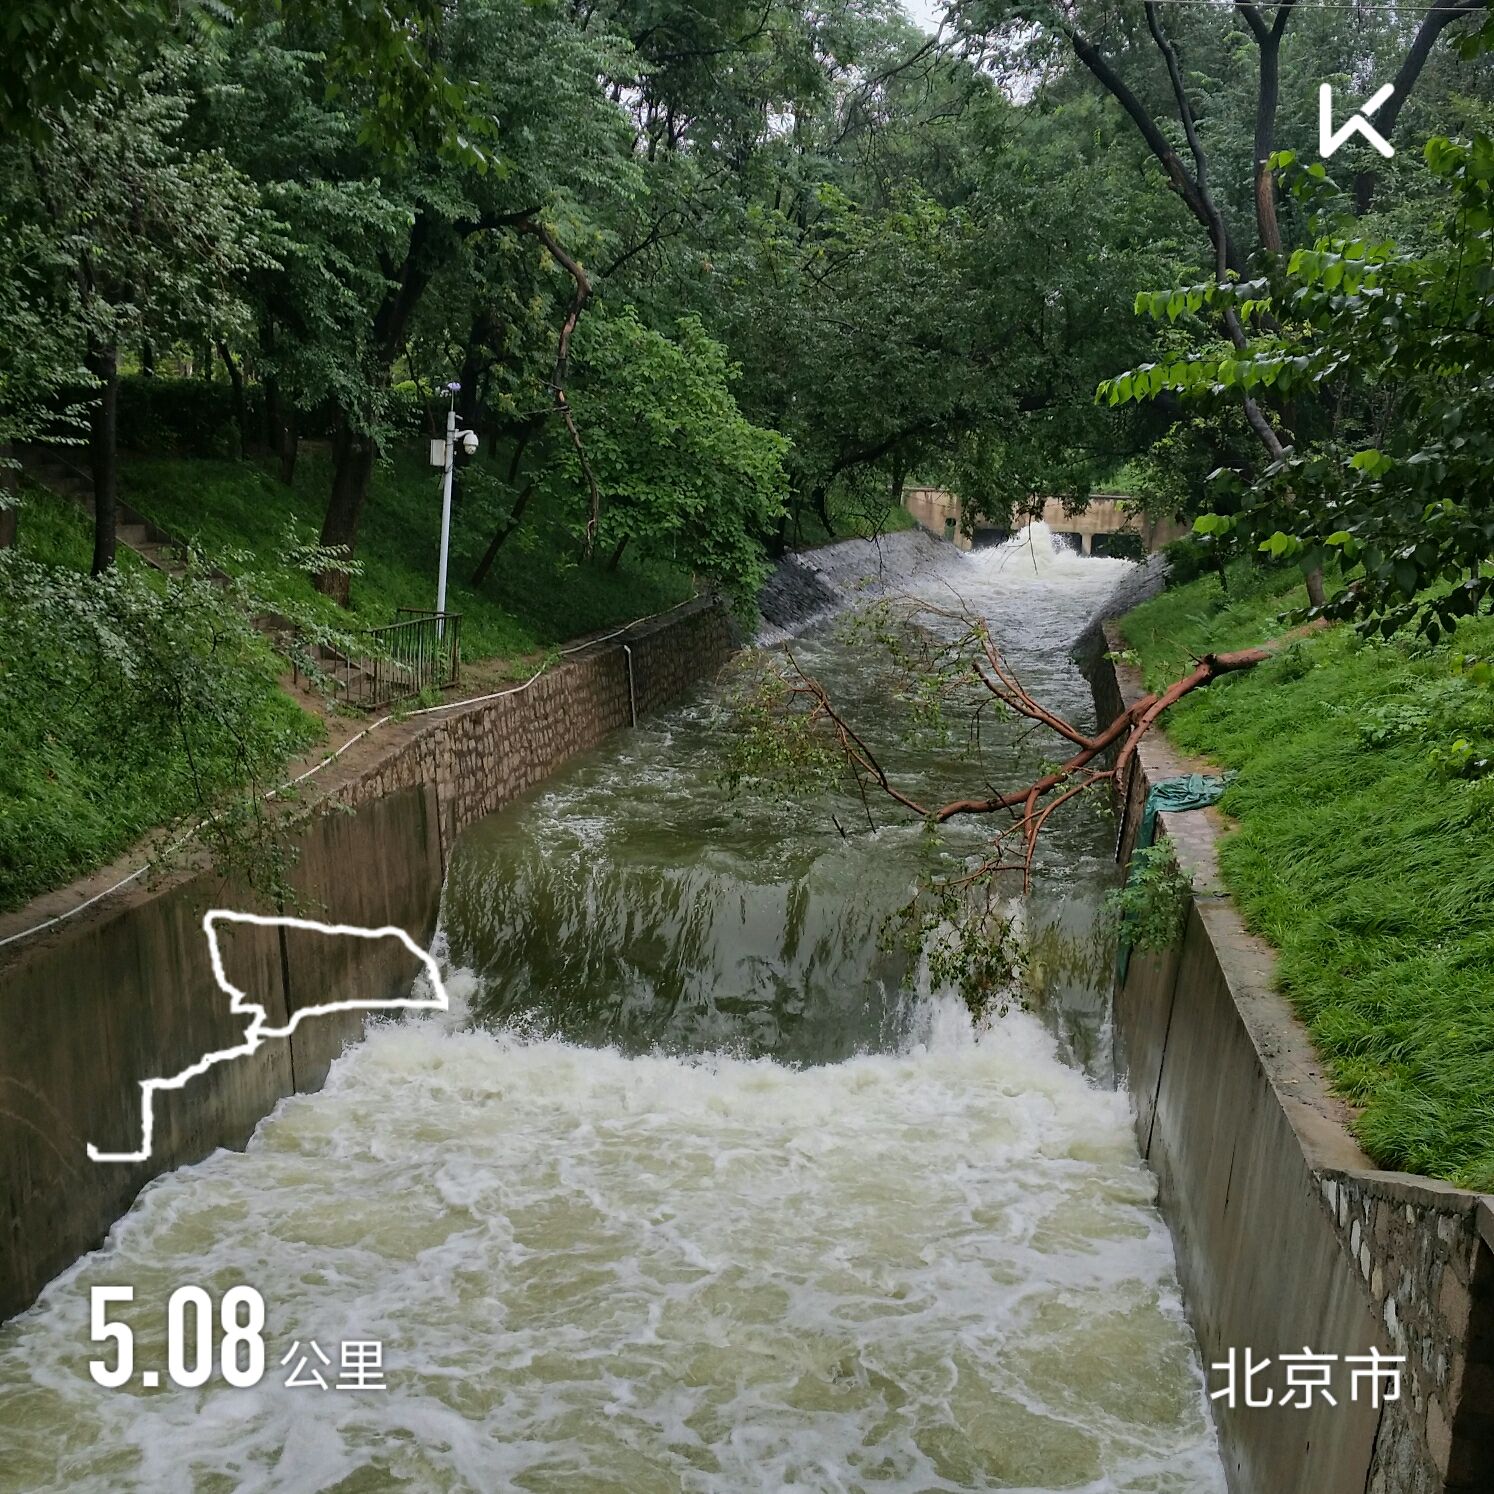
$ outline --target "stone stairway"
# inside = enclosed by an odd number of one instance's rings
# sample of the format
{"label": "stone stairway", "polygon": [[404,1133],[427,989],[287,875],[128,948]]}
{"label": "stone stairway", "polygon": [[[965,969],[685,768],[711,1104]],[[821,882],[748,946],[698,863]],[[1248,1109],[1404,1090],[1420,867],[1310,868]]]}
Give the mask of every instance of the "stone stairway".
{"label": "stone stairway", "polygon": [[[115,535],[118,545],[129,550],[151,568],[177,578],[187,573],[186,545],[120,501]],[[31,479],[78,504],[92,520],[95,512],[91,476],[52,447],[30,446],[20,452],[24,471]],[[210,567],[208,576],[215,584],[227,584],[228,574]]]}
{"label": "stone stairway", "polygon": [[[182,577],[187,571],[183,547],[169,538],[152,535],[152,526],[143,522],[125,522],[117,526],[116,537],[119,544],[129,549],[149,565],[173,577]],[[92,513],[92,500],[87,503],[88,512]]]}

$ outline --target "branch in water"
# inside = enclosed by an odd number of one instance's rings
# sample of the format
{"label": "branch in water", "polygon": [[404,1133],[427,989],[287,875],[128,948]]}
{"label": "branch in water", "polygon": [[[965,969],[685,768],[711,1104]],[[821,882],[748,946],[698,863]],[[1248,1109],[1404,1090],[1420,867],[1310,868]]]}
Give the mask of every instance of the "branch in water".
{"label": "branch in water", "polygon": [[[956,620],[967,628],[959,646],[974,646],[980,657],[969,660],[966,675],[1014,714],[1052,730],[1076,749],[1065,761],[1033,781],[1007,792],[929,804],[894,781],[867,741],[841,712],[822,683],[804,670],[792,652],[785,652],[791,672],[780,675],[788,698],[805,704],[809,722],[827,727],[863,792],[869,784],[911,813],[936,825],[963,816],[1010,813],[1013,821],[993,836],[994,855],[949,885],[967,885],[1000,872],[1021,871],[1025,890],[1030,888],[1034,856],[1042,832],[1056,809],[1100,784],[1122,780],[1144,737],[1167,710],[1191,693],[1228,674],[1249,670],[1269,658],[1280,643],[1201,657],[1191,671],[1163,689],[1140,697],[1103,730],[1088,735],[1034,698],[996,646],[983,620],[961,612],[918,602],[911,610]],[[1005,849],[1011,840],[1020,842],[1020,854],[1012,860]],[[1110,767],[1096,761],[1114,749],[1115,759]]]}

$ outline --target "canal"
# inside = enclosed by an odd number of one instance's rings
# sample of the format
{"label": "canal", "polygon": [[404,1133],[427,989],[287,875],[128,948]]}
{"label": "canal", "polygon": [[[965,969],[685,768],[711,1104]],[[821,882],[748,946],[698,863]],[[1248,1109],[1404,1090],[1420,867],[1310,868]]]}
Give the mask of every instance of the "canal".
{"label": "canal", "polygon": [[[931,856],[921,827],[833,790],[811,799],[725,782],[733,724],[719,684],[565,767],[540,790],[466,832],[452,854],[437,945],[455,1003],[443,1018],[382,1024],[338,1062],[324,1091],[284,1101],[241,1154],[225,1152],[153,1182],[109,1238],[0,1333],[0,1489],[89,1491],[408,1490],[1223,1490],[1195,1343],[1181,1311],[1171,1245],[1112,1073],[1099,907],[1115,876],[1106,817],[1079,812],[1055,823],[1030,896],[1011,903],[1032,950],[1017,1001],[976,1029],[962,1003],[877,937]],[[1128,566],[1055,551],[1043,530],[920,573],[915,585],[945,606],[957,595],[983,614],[1035,695],[1083,722],[1092,707],[1067,650]],[[103,1390],[88,1377],[88,1287],[128,1282],[140,1359],[164,1369],[162,1303],[189,1281],[216,1299],[243,1282],[265,1297],[270,1370],[256,1386]],[[958,732],[942,745],[908,742],[885,668],[833,619],[792,644],[929,799],[971,788],[971,771],[1015,782],[1054,750],[1015,725],[988,724],[978,765]],[[280,1353],[311,1342],[378,1341],[387,1389],[349,1392],[285,1385]],[[954,827],[939,853],[949,865],[980,845],[979,827]]]}

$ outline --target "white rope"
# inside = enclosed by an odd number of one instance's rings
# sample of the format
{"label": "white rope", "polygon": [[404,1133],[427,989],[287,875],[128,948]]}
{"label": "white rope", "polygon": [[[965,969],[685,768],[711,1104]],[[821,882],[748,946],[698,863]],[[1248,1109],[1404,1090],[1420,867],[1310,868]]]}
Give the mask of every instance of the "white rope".
{"label": "white rope", "polygon": [[[358,742],[397,717],[402,719],[473,707],[525,691],[550,669],[555,659],[547,661],[522,683],[481,696],[456,700],[404,713],[391,712],[366,727],[310,768],[263,795],[264,800],[271,800],[327,767]],[[135,882],[148,871],[151,863],[147,862],[115,883],[68,910],[25,929],[0,939],[0,948],[36,934],[67,920]],[[610,632],[558,650],[556,659],[594,647],[644,624],[670,615],[699,600],[698,595],[658,613],[633,620]],[[170,856],[219,816],[209,816],[191,828],[169,846],[162,856]],[[629,660],[631,682],[631,656]]]}

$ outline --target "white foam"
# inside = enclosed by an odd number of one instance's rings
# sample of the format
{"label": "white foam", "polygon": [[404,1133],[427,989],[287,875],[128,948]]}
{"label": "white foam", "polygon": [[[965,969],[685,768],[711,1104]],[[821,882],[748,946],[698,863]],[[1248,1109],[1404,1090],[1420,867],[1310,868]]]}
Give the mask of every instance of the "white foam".
{"label": "white foam", "polygon": [[[1200,1491],[1222,1487],[1151,1177],[1136,1159],[1125,1102],[1059,1062],[1041,1024],[1017,1012],[976,1043],[961,1009],[943,1003],[907,1051],[802,1071],[760,1060],[643,1058],[443,1027],[433,1019],[385,1025],[335,1065],[324,1093],[285,1101],[243,1154],[224,1153],[155,1182],[100,1252],[76,1266],[0,1338],[0,1463],[36,1490],[319,1489],[347,1479],[434,1489],[615,1486],[692,1489],[1020,1487]],[[266,1293],[271,1372],[257,1390],[101,1391],[86,1376],[87,1287],[120,1280],[135,1285],[142,1365],[161,1340],[161,1308],[173,1287],[194,1280],[216,1294],[244,1281]],[[347,1336],[384,1341],[390,1391],[360,1395],[282,1387],[274,1363],[296,1337],[333,1347]]]}
{"label": "white foam", "polygon": [[[0,1332],[0,1467],[17,1488],[193,1494],[204,1488],[299,1491],[325,1488],[771,1490],[1018,1488],[1208,1494],[1224,1487],[1194,1348],[1178,1299],[1171,1247],[1135,1146],[1125,1099],[1060,1062],[1051,1033],[1017,1010],[975,1035],[963,1006],[948,997],[920,1002],[901,1051],[808,1069],[737,1057],[640,1057],[465,1026],[478,975],[449,973],[450,1012],[382,1026],[335,1064],[324,1092],[282,1103],[242,1154],[225,1152],[152,1183],[104,1246],[53,1283],[36,1309]],[[1037,525],[1005,546],[964,556],[930,540],[903,581],[934,600],[968,602],[1065,711],[1088,696],[1063,654],[1129,563],[1060,553]],[[140,1367],[163,1368],[163,1306],[175,1286],[252,1284],[266,1294],[270,1372],[257,1390],[100,1390],[87,1376],[88,1287],[109,1281],[133,1284]],[[566,791],[531,800],[527,833],[550,874],[582,876],[610,839],[589,806],[615,793],[609,773],[581,767]],[[741,880],[733,914],[712,913],[713,946],[787,927],[786,887],[800,878],[771,824],[757,827],[722,873]],[[276,1362],[293,1341],[315,1338],[332,1356],[345,1337],[383,1341],[390,1390],[366,1395],[286,1388]],[[697,807],[704,769],[651,753],[643,732],[618,757],[628,794],[665,822]],[[627,908],[588,904],[588,938],[621,940]],[[517,894],[505,862],[475,868],[495,907]],[[890,826],[852,849],[858,858],[917,828]],[[855,555],[836,546],[834,582],[847,588]],[[851,849],[823,853],[832,881]],[[846,868],[868,903],[868,869]]]}

